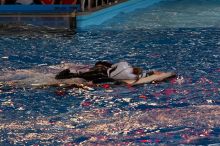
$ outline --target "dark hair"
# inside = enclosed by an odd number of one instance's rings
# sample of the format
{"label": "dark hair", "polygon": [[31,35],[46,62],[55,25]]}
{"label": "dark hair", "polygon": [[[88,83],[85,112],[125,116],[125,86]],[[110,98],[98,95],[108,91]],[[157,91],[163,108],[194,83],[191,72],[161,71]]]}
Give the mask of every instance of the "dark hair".
{"label": "dark hair", "polygon": [[112,65],[113,64],[106,61],[99,61],[95,63],[95,66],[100,65],[106,66],[106,67],[110,68]]}
{"label": "dark hair", "polygon": [[61,0],[55,0],[54,3],[55,4],[60,4]]}
{"label": "dark hair", "polygon": [[142,72],[143,72],[141,68],[135,67],[133,69],[133,74],[138,75],[142,74]]}

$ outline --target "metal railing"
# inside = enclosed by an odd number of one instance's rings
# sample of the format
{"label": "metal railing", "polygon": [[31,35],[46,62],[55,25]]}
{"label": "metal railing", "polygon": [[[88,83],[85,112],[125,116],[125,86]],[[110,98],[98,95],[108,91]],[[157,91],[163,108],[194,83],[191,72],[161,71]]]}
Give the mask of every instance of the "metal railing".
{"label": "metal railing", "polygon": [[81,11],[83,12],[85,11],[89,11],[93,9],[97,9],[96,8],[104,6],[114,4],[112,3],[117,3],[125,0],[80,0],[81,7]]}
{"label": "metal railing", "polygon": [[[99,8],[105,6],[109,5],[123,1],[126,1],[124,0],[77,0],[77,4],[80,4],[81,6],[81,10],[82,12],[87,11],[91,11],[91,10]],[[5,4],[6,0],[0,0],[0,4],[1,6]],[[9,0],[7,1],[13,2],[11,1],[15,2],[13,3],[16,4],[16,0]],[[36,2],[34,2],[31,0],[29,1],[32,1],[32,5],[33,3],[36,4]]]}

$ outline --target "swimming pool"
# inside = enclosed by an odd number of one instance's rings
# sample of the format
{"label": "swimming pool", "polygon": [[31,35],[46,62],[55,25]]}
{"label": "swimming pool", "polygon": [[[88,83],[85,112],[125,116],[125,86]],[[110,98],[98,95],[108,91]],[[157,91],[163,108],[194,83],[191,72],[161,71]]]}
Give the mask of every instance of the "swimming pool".
{"label": "swimming pool", "polygon": [[1,127],[0,138],[2,146],[11,144],[20,145],[57,145],[61,144],[72,145],[82,144],[87,145],[117,145],[147,145],[214,144],[220,144],[219,116],[220,112],[219,106],[220,102],[220,66],[219,13],[220,3],[216,0],[199,0],[195,2],[188,0],[169,0],[157,4],[146,9],[139,9],[132,13],[122,13],[100,26],[94,26],[78,32],[74,35],[63,35],[55,33],[31,33],[22,31],[14,33],[13,30],[0,36],[0,55],[1,61],[0,66],[1,70],[10,69],[27,69],[38,66],[58,64],[63,61],[85,64],[93,64],[99,60],[107,60],[113,62],[125,60],[133,65],[142,67],[148,70],[174,71],[178,73],[179,78],[184,77],[184,82],[179,84],[174,81],[157,84],[152,84],[134,87],[125,86],[108,88],[100,87],[93,91],[87,91],[76,89],[49,88],[37,89],[12,89],[6,86],[1,87],[0,94],[0,113]]}

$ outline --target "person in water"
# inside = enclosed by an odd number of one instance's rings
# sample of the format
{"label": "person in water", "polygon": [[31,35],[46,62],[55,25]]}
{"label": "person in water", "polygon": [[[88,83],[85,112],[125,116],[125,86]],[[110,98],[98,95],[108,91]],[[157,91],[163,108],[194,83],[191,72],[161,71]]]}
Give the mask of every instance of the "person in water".
{"label": "person in water", "polygon": [[147,72],[143,72],[143,70],[142,69],[137,67],[133,67],[126,62],[125,61],[114,64],[104,61],[99,61],[95,64],[96,65],[89,70],[90,71],[84,72],[71,73],[69,69],[66,69],[57,74],[55,77],[57,80],[62,79],[78,78],[82,78],[88,81],[92,81],[94,83],[111,82],[123,80],[137,80],[141,78],[146,77],[150,75],[157,73],[153,71]]}

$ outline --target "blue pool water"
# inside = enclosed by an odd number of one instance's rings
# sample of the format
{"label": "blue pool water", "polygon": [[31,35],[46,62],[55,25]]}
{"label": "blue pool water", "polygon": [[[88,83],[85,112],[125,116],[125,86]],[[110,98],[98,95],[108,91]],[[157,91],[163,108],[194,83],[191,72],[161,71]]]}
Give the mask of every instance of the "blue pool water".
{"label": "blue pool water", "polygon": [[186,0],[168,0],[145,9],[139,9],[132,13],[122,13],[100,26],[92,26],[84,31],[80,31],[75,34],[50,33],[34,31],[31,33],[23,29],[4,32],[0,37],[0,70],[30,69],[34,66],[58,64],[63,61],[84,64],[93,64],[100,59],[115,62],[125,60],[135,66],[139,66],[147,70],[175,71],[179,78],[183,78],[183,82],[179,83],[172,81],[159,84],[150,84],[133,87],[125,86],[119,86],[108,88],[99,87],[92,91],[85,91],[80,89],[56,87],[38,89],[26,88],[11,88],[7,86],[0,86],[0,144],[5,145],[80,145],[130,145],[195,145],[220,144],[220,138],[220,66],[220,41],[219,36],[220,32],[219,21],[220,2],[216,0],[200,0],[196,1]]}

